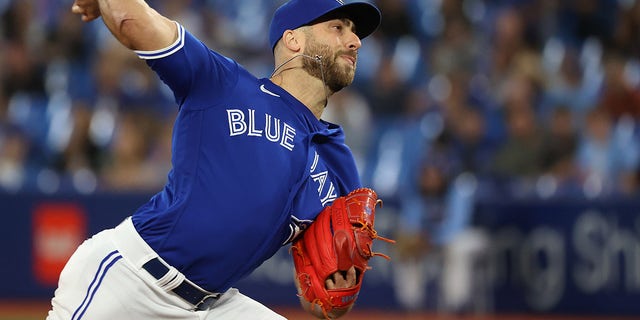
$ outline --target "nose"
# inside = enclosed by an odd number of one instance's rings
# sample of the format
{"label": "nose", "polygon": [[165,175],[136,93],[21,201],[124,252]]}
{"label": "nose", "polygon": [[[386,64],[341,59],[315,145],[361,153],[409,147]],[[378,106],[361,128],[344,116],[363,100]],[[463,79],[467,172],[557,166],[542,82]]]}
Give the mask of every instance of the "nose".
{"label": "nose", "polygon": [[353,32],[349,32],[347,43],[347,47],[350,49],[355,51],[359,49],[362,45],[360,38]]}

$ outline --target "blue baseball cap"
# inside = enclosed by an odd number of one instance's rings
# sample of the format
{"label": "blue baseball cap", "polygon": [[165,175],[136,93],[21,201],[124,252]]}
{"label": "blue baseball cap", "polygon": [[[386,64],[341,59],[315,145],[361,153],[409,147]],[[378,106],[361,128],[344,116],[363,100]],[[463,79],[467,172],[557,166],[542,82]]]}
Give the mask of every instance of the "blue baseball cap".
{"label": "blue baseball cap", "polygon": [[346,3],[342,0],[290,0],[278,8],[275,12],[270,26],[269,39],[272,51],[286,30],[293,30],[302,26],[307,25],[327,15],[337,13],[343,14],[347,17],[352,20],[356,28],[356,35],[362,39],[374,32],[381,22],[381,14],[378,8],[372,4],[367,2],[356,2]]}

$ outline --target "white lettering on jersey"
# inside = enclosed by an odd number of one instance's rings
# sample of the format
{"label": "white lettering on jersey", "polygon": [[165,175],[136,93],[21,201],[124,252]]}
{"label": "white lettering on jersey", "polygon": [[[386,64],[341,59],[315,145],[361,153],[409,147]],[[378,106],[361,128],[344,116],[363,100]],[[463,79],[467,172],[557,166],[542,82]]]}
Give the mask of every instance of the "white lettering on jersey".
{"label": "white lettering on jersey", "polygon": [[248,114],[245,114],[245,111],[238,109],[227,109],[229,128],[229,132],[230,136],[234,136],[245,135],[255,137],[263,137],[267,140],[278,144],[287,150],[292,151],[294,147],[293,143],[296,135],[296,130],[289,124],[269,114],[265,113],[265,120],[264,125],[259,128],[257,123],[254,109],[248,109]]}
{"label": "white lettering on jersey", "polygon": [[[278,142],[280,139],[280,119],[276,118],[273,118],[273,125],[272,122],[272,116],[268,114],[266,114],[265,135],[266,139],[272,142]],[[272,130],[276,130],[273,133]]]}
{"label": "white lettering on jersey", "polygon": [[319,156],[317,152],[315,152],[314,159],[313,163],[310,169],[310,172],[314,172],[317,166],[319,160]]}
{"label": "white lettering on jersey", "polygon": [[326,182],[329,181],[329,171],[324,171],[317,173],[312,173],[316,171],[319,160],[319,155],[315,151],[314,160],[310,170],[312,174],[311,175],[312,180],[318,183],[318,187],[317,190],[323,207],[332,202],[337,198],[336,190],[333,182],[329,182],[328,190],[325,191]]}
{"label": "white lettering on jersey", "polygon": [[327,205],[329,203],[334,201],[337,197],[336,191],[333,183],[330,183],[329,188],[329,189],[326,194],[321,200],[322,205],[323,207]]}
{"label": "white lettering on jersey", "polygon": [[313,174],[312,173],[311,178],[320,185],[318,185],[318,191],[320,195],[322,191],[327,180],[328,175],[328,171],[324,171],[317,174]]}
{"label": "white lettering on jersey", "polygon": [[239,110],[227,110],[229,125],[230,132],[230,136],[234,136],[243,134],[247,130],[247,126],[244,120],[244,113]]}
{"label": "white lettering on jersey", "polygon": [[261,130],[256,129],[255,125],[255,110],[249,109],[249,122],[248,135],[251,136],[261,137],[263,131]]}
{"label": "white lettering on jersey", "polygon": [[293,143],[296,133],[295,129],[288,124],[284,122],[283,130],[282,139],[280,143],[282,146],[291,151],[292,151],[294,146]]}

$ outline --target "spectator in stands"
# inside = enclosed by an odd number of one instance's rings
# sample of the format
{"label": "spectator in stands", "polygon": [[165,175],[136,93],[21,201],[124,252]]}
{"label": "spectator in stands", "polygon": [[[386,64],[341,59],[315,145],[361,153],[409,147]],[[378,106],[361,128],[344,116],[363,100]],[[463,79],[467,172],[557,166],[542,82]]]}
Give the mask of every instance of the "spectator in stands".
{"label": "spectator in stands", "polygon": [[429,55],[429,68],[435,74],[449,74],[457,72],[463,72],[471,73],[476,67],[479,45],[472,28],[471,24],[465,16],[457,15],[449,16],[441,36],[434,41],[433,45],[427,54]]}
{"label": "spectator in stands", "polygon": [[377,120],[386,122],[393,121],[392,119],[397,119],[403,112],[403,106],[406,102],[407,97],[409,93],[407,83],[403,81],[402,77],[393,62],[392,56],[387,54],[383,56],[378,67],[376,75],[370,88],[365,92],[366,96],[370,102],[372,110],[376,116]]}
{"label": "spectator in stands", "polygon": [[500,178],[514,179],[517,185],[524,188],[523,190],[517,189],[511,189],[519,196],[523,196],[519,192],[523,191],[527,193],[531,191],[532,184],[537,176],[542,172],[541,160],[543,148],[541,129],[534,110],[528,88],[530,84],[526,77],[516,76],[510,79],[511,92],[512,98],[506,102],[503,110],[504,118],[507,128],[507,137],[503,144],[498,147],[493,159],[492,171]]}
{"label": "spectator in stands", "polygon": [[480,57],[487,60],[481,62],[480,66],[483,73],[488,76],[494,99],[502,102],[507,91],[504,87],[509,84],[510,78],[515,65],[521,57],[526,55],[530,50],[525,41],[523,25],[523,21],[520,12],[515,8],[511,7],[507,7],[499,10],[491,33],[489,35],[489,41],[484,42],[480,52],[486,52],[486,54]]}
{"label": "spectator in stands", "polygon": [[424,270],[425,259],[435,259],[440,271],[438,285],[439,289],[438,308],[444,312],[459,312],[486,309],[481,297],[473,297],[474,288],[474,275],[478,280],[483,276],[475,272],[474,266],[486,253],[488,243],[485,234],[471,226],[472,213],[476,199],[477,179],[472,173],[460,171],[460,166],[449,145],[440,140],[432,146],[414,171],[414,192],[407,192],[403,197],[403,201],[397,234],[397,261],[395,282],[403,287],[396,294],[401,302],[407,307],[413,309],[423,308],[426,303],[424,289],[426,285],[424,275],[416,274],[415,270]]}
{"label": "spectator in stands", "polygon": [[623,176],[632,175],[635,169],[627,160],[627,156],[634,151],[634,146],[622,144],[617,138],[615,130],[615,123],[611,115],[602,108],[595,108],[587,116],[584,130],[580,138],[576,160],[585,194],[591,198],[617,194],[621,191],[620,187]]}
{"label": "spectator in stands", "polygon": [[[544,121],[549,121],[555,112],[554,108],[561,106],[569,108],[575,124],[581,126],[585,116],[589,110],[595,107],[599,98],[600,90],[602,83],[602,77],[599,71],[599,61],[590,62],[589,70],[590,74],[585,74],[585,66],[581,61],[579,56],[580,52],[577,49],[554,42],[548,46],[561,46],[552,50],[559,50],[560,52],[553,51],[546,56],[547,71],[546,76],[547,81],[543,82],[544,88],[544,96],[542,109],[540,113],[541,117]],[[559,66],[553,66],[556,59],[560,59]]]}
{"label": "spectator in stands", "polygon": [[45,90],[44,77],[46,66],[43,61],[33,53],[34,48],[30,47],[25,40],[9,42],[3,50],[5,61],[4,73],[1,80],[2,89],[7,96],[11,98],[20,94],[29,95],[35,98],[43,98],[45,94]]}
{"label": "spectator in stands", "polygon": [[[633,118],[636,122],[640,123],[640,78],[640,67],[635,66],[622,57],[616,54],[611,54],[605,60],[605,69],[606,79],[602,90],[600,102],[600,107],[609,113],[615,122],[622,117],[627,116]],[[634,79],[633,73],[636,74]]]}
{"label": "spectator in stands", "polygon": [[13,127],[9,127],[0,131],[0,191],[14,193],[25,190],[24,188],[27,184],[29,179],[28,156],[30,144],[27,136],[19,128]]}
{"label": "spectator in stands", "polygon": [[494,147],[488,137],[486,126],[486,120],[483,114],[477,107],[471,106],[466,106],[461,111],[462,116],[459,117],[459,122],[448,127],[448,133],[448,137],[453,153],[453,157],[460,165],[459,172],[468,172],[481,177],[486,178],[489,170]]}
{"label": "spectator in stands", "polygon": [[93,173],[99,169],[101,152],[91,138],[90,129],[92,118],[92,110],[85,105],[79,104],[72,108],[70,116],[72,118],[71,122],[70,135],[59,155],[56,165],[59,172],[72,175],[80,170],[89,170]]}
{"label": "spectator in stands", "polygon": [[627,1],[618,6],[618,11],[616,19],[617,23],[614,27],[614,30],[612,35],[613,41],[613,48],[619,53],[629,57],[640,57],[640,42],[638,38],[640,27],[640,1]]}
{"label": "spectator in stands", "polygon": [[552,184],[546,186],[550,190],[538,190],[545,196],[568,197],[581,195],[580,183],[576,166],[576,152],[578,141],[578,133],[576,123],[570,107],[558,106],[552,109],[549,122],[543,127],[544,131],[544,141],[542,149],[541,157],[543,173],[548,177],[552,179]]}
{"label": "spectator in stands", "polygon": [[154,166],[149,165],[148,161],[153,145],[153,137],[158,137],[158,123],[155,122],[155,118],[141,111],[134,112],[128,111],[121,113],[115,131],[114,139],[111,145],[111,155],[101,173],[102,187],[106,190],[131,191],[151,191],[162,187],[164,182],[163,178],[159,178]]}

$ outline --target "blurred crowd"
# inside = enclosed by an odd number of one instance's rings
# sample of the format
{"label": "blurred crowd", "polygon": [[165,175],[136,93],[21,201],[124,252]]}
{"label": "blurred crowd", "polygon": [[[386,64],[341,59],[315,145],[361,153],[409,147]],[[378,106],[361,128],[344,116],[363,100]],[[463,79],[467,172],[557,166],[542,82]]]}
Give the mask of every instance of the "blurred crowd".
{"label": "blurred crowd", "polygon": [[[364,184],[372,187],[401,213],[396,227],[400,236],[399,255],[410,260],[433,247],[448,245],[468,226],[474,201],[486,197],[550,199],[594,199],[602,197],[628,197],[640,195],[640,0],[375,0],[384,15],[380,29],[362,43],[355,83],[331,98],[324,118],[342,125],[361,169]],[[113,192],[154,192],[163,186],[170,166],[170,138],[176,107],[170,92],[140,59],[115,41],[101,22],[84,23],[70,12],[71,0],[0,0],[0,189],[4,192],[78,193]],[[235,59],[259,77],[268,77],[274,66],[266,35],[271,14],[284,0],[150,0],[150,4],[160,12],[176,20],[213,49]],[[468,253],[474,247],[456,248]]]}
{"label": "blurred crowd", "polygon": [[[377,0],[384,17],[380,30],[366,42],[360,53],[358,77],[354,86],[335,96],[325,117],[343,125],[362,169],[363,179],[389,195],[405,194],[404,187],[426,194],[433,179],[452,180],[461,173],[472,173],[486,189],[522,196],[605,196],[615,194],[632,194],[639,190],[640,51],[640,4],[633,0],[586,0],[582,1],[524,0],[487,1],[475,0]],[[102,190],[156,190],[163,184],[171,153],[167,146],[175,107],[169,92],[136,56],[115,42],[100,22],[85,24],[69,12],[70,0],[4,0],[0,2],[0,80],[0,187],[10,192],[37,190],[50,193],[68,189],[87,194]],[[273,68],[265,33],[272,11],[284,1],[249,0],[235,1],[201,0],[150,1],[161,12],[177,20],[214,49],[236,59],[259,76],[267,76]]]}
{"label": "blurred crowd", "polygon": [[[639,187],[640,53],[640,4],[634,0],[494,0],[377,0],[385,19],[377,33],[363,42],[355,85],[334,96],[325,118],[343,125],[367,183],[389,196],[438,192],[437,181],[452,182],[463,172],[487,192],[535,197],[595,197],[638,193]],[[170,158],[168,143],[175,107],[170,93],[137,57],[114,41],[101,22],[84,23],[69,11],[71,0],[0,0],[0,188],[9,192],[34,191],[49,193],[68,191],[91,193],[103,190],[153,191],[163,185]],[[268,76],[273,67],[266,36],[270,15],[283,1],[155,0],[150,3],[163,13],[179,21],[212,48],[239,61],[258,76]]]}

